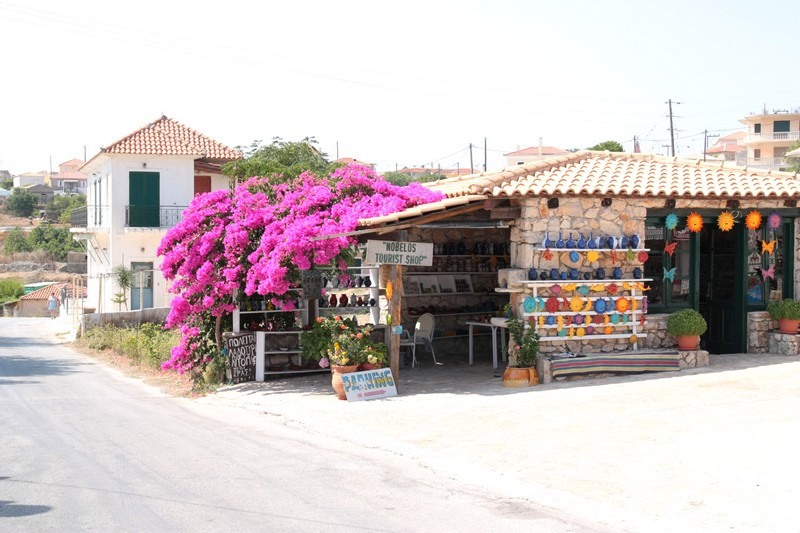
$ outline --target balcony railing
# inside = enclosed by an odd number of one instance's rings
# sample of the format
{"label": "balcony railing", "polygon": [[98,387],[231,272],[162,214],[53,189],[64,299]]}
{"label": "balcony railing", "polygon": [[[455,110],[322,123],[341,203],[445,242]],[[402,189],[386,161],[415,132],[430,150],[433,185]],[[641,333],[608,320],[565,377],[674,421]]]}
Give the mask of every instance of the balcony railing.
{"label": "balcony railing", "polygon": [[748,158],[745,165],[753,167],[776,168],[788,166],[783,157],[762,157],[760,158]]}
{"label": "balcony railing", "polygon": [[176,225],[182,218],[182,213],[186,206],[154,206],[126,205],[126,219],[125,223],[126,227],[137,228],[170,228]]}
{"label": "balcony railing", "polygon": [[791,131],[789,132],[777,132],[756,134],[751,132],[747,134],[745,142],[757,142],[780,141],[795,141],[800,139],[800,131]]}
{"label": "balcony railing", "polygon": [[70,226],[76,228],[94,228],[108,226],[110,222],[109,215],[109,207],[101,205],[95,205],[91,206],[86,206],[74,209],[70,213]]}

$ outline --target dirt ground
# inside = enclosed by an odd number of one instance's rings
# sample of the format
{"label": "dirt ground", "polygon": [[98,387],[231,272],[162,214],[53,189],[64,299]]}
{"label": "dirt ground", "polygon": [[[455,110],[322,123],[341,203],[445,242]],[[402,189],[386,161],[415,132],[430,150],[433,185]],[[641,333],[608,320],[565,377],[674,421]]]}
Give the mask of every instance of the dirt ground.
{"label": "dirt ground", "polygon": [[40,220],[34,218],[31,224],[31,219],[24,217],[20,217],[16,216],[0,211],[0,226],[18,226],[22,227],[29,226],[35,226],[39,225]]}

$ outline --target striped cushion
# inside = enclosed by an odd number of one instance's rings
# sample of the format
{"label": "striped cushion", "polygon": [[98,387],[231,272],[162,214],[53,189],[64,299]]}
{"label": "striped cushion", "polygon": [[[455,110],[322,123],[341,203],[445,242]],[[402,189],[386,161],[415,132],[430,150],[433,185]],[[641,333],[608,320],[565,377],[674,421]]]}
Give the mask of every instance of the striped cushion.
{"label": "striped cushion", "polygon": [[667,353],[631,353],[593,355],[568,359],[552,360],[551,365],[553,377],[592,373],[632,373],[666,371],[680,371],[678,352],[669,352]]}

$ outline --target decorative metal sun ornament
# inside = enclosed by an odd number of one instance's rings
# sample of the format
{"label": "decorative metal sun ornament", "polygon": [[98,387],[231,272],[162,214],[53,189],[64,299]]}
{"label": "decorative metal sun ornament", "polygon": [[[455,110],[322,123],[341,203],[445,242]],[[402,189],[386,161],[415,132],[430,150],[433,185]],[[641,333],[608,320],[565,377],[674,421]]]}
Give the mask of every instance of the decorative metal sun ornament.
{"label": "decorative metal sun ornament", "polygon": [[678,222],[678,218],[676,214],[672,213],[670,213],[666,216],[665,225],[666,228],[671,230],[677,227]]}
{"label": "decorative metal sun ornament", "polygon": [[772,212],[768,217],[768,225],[771,229],[776,230],[780,227],[781,223],[781,216],[776,212]]}
{"label": "decorative metal sun ornament", "polygon": [[747,228],[750,230],[756,230],[760,228],[762,222],[762,218],[761,214],[757,211],[750,211],[746,217],[745,223]]}
{"label": "decorative metal sun ornament", "polygon": [[694,212],[687,217],[687,228],[692,232],[697,233],[702,229],[703,223],[702,217],[698,213]]}
{"label": "decorative metal sun ornament", "polygon": [[718,217],[717,224],[720,230],[725,231],[729,231],[733,228],[735,221],[733,216],[731,212],[727,211],[723,211]]}

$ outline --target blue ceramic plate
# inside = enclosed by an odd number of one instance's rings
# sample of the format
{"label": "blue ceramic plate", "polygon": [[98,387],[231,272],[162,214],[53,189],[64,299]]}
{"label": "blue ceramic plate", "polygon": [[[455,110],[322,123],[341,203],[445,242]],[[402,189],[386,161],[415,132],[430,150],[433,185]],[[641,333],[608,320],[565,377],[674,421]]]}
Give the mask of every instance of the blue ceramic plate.
{"label": "blue ceramic plate", "polygon": [[551,315],[546,317],[546,324],[549,325],[554,325],[555,321],[554,316]]}
{"label": "blue ceramic plate", "polygon": [[524,301],[524,311],[527,313],[534,313],[537,307],[537,302],[535,298],[531,297],[527,297]]}
{"label": "blue ceramic plate", "polygon": [[621,316],[617,313],[615,313],[611,315],[611,323],[614,324],[619,324],[621,320]]}
{"label": "blue ceramic plate", "polygon": [[603,299],[599,299],[595,301],[594,305],[594,309],[597,313],[601,313],[605,312],[606,308],[606,303]]}
{"label": "blue ceramic plate", "polygon": [[585,296],[589,294],[590,290],[589,286],[585,285],[581,285],[581,286],[577,288],[577,292],[582,295]]}

